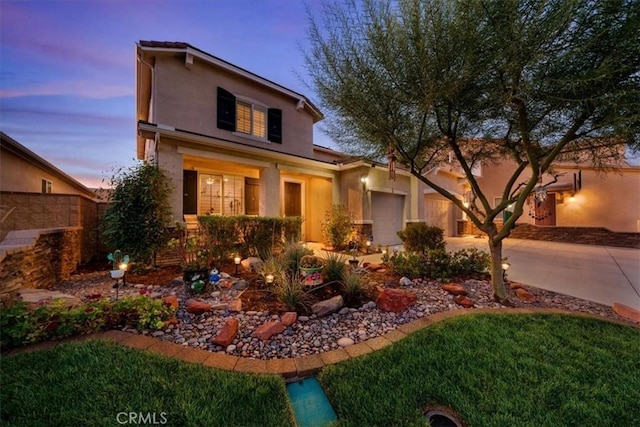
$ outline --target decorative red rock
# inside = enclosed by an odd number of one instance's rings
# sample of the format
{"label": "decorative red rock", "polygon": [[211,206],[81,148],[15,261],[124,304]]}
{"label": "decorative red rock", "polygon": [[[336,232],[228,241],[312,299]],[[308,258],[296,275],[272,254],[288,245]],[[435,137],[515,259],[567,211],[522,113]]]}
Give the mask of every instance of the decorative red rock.
{"label": "decorative red rock", "polygon": [[282,322],[278,321],[270,321],[260,326],[253,332],[253,336],[262,340],[268,340],[274,335],[282,333],[286,329]]}
{"label": "decorative red rock", "polygon": [[474,307],[474,303],[471,299],[467,297],[462,295],[459,295],[454,299],[455,303],[456,303],[466,308],[470,308]]}
{"label": "decorative red rock", "polygon": [[170,325],[174,325],[178,324],[178,321],[176,317],[174,316],[168,320],[164,322],[163,329],[167,329]]}
{"label": "decorative red rock", "polygon": [[292,325],[296,323],[297,319],[297,313],[295,312],[287,312],[282,315],[281,321],[285,327],[291,326]]}
{"label": "decorative red rock", "polygon": [[451,283],[443,285],[440,287],[447,292],[454,295],[467,295],[467,291],[465,289],[461,284],[455,283]]}
{"label": "decorative red rock", "polygon": [[186,302],[186,311],[189,313],[195,314],[197,315],[202,314],[207,311],[211,310],[211,306],[207,303],[200,301],[191,299]]}
{"label": "decorative red rock", "polygon": [[242,300],[239,298],[233,299],[235,300],[230,301],[228,305],[229,311],[236,312],[238,312],[242,310]]}
{"label": "decorative red rock", "polygon": [[535,297],[526,290],[523,288],[520,288],[516,289],[516,294],[518,298],[525,302],[533,302],[535,301]]}
{"label": "decorative red rock", "polygon": [[166,296],[163,300],[164,303],[170,307],[175,310],[179,308],[179,303],[177,297],[174,295],[168,295],[170,296]]}
{"label": "decorative red rock", "polygon": [[382,290],[376,301],[377,308],[384,311],[398,313],[404,311],[411,305],[417,302],[417,297],[415,293],[400,289],[388,288]]}
{"label": "decorative red rock", "polygon": [[515,282],[510,282],[509,285],[510,289],[515,290],[524,288],[523,287],[523,285],[521,283]]}
{"label": "decorative red rock", "polygon": [[238,330],[238,326],[239,322],[236,318],[230,318],[225,321],[224,325],[220,331],[213,340],[213,343],[222,347],[226,347],[231,344],[231,343],[237,334]]}

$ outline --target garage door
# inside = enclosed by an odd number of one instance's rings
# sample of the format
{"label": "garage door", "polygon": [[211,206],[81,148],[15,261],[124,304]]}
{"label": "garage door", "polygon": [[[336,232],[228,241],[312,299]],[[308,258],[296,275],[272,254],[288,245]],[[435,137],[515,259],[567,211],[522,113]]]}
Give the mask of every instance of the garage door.
{"label": "garage door", "polygon": [[372,212],[374,244],[389,245],[394,245],[402,243],[396,233],[403,229],[404,221],[404,196],[398,195],[374,192],[372,195]]}
{"label": "garage door", "polygon": [[451,216],[450,213],[451,201],[437,200],[425,198],[425,221],[427,225],[441,227],[444,231],[444,236],[450,236],[450,220]]}

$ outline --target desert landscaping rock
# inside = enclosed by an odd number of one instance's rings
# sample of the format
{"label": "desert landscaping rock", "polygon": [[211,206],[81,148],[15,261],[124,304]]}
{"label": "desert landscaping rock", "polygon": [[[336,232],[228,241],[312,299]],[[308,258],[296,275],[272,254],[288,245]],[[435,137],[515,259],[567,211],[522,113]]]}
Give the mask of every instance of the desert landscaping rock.
{"label": "desert landscaping rock", "polygon": [[197,300],[191,299],[186,302],[186,311],[189,313],[199,315],[211,310],[212,306],[210,304]]}
{"label": "desert landscaping rock", "polygon": [[[186,301],[192,297],[188,295],[181,280],[169,283],[165,286],[154,286],[151,292],[161,292],[166,296],[174,295],[179,303],[174,322],[165,322],[164,334],[157,339],[212,352],[220,352],[235,356],[265,359],[298,357],[329,352],[342,348],[337,342],[343,338],[351,339],[355,344],[395,331],[401,326],[427,316],[446,311],[462,309],[454,300],[454,296],[443,290],[440,282],[426,279],[418,279],[402,289],[415,293],[418,301],[400,313],[382,311],[376,307],[375,301],[368,301],[359,306],[351,306],[341,314],[335,313],[322,317],[315,315],[299,315],[296,323],[284,328],[282,332],[264,341],[252,335],[255,330],[278,314],[255,310],[232,312],[228,309],[219,311],[208,311],[198,315],[187,312]],[[515,307],[535,307],[558,308],[588,313],[623,321],[630,321],[627,317],[619,316],[610,307],[520,284],[534,297],[535,301],[527,303],[519,299],[514,290],[508,289],[510,304]],[[83,300],[92,295],[116,297],[112,287],[113,281],[107,274],[93,273],[75,276],[55,289]],[[475,308],[508,308],[494,301],[492,288],[488,280],[461,280]],[[238,319],[238,333],[228,347],[213,344],[213,338],[219,334],[226,322],[231,317]],[[120,297],[140,294],[140,290],[149,288],[144,286],[136,288],[131,284],[119,290]],[[222,290],[221,298],[236,298],[239,293],[231,288]],[[205,297],[198,297],[210,305],[219,301]],[[149,336],[153,334],[149,331],[142,331]],[[139,333],[134,328],[131,333]]]}
{"label": "desert landscaping rock", "polygon": [[442,285],[441,288],[447,292],[454,295],[467,295],[467,292],[465,288],[461,285],[457,283],[447,283],[449,284]]}
{"label": "desert landscaping rock", "polygon": [[417,295],[413,292],[407,290],[387,288],[381,292],[376,301],[378,309],[389,312],[399,313],[404,311],[411,305],[417,302]]}
{"label": "desert landscaping rock", "polygon": [[410,286],[413,284],[412,280],[406,277],[402,277],[399,281],[399,284],[402,286]]}
{"label": "desert landscaping rock", "polygon": [[346,347],[354,344],[355,342],[353,339],[345,337],[338,339],[337,344],[341,347]]}
{"label": "desert landscaping rock", "polygon": [[327,300],[322,301],[312,305],[311,310],[317,317],[323,317],[335,312],[341,309],[344,305],[344,301],[341,295],[338,295]]}

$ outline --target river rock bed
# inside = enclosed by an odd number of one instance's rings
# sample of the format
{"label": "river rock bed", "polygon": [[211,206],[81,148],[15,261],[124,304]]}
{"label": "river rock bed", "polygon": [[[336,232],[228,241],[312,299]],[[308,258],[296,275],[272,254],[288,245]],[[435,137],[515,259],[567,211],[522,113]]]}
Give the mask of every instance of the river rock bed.
{"label": "river rock bed", "polygon": [[[400,283],[382,285],[373,282],[370,286],[395,287],[414,292],[417,296],[417,302],[401,313],[386,312],[378,309],[374,301],[369,301],[358,307],[343,307],[340,311],[321,318],[314,316],[299,316],[297,321],[282,332],[265,341],[252,336],[254,330],[268,321],[281,319],[279,315],[263,311],[246,311],[232,312],[227,309],[211,311],[198,315],[186,312],[185,302],[194,296],[188,294],[179,279],[165,286],[130,284],[119,290],[119,296],[145,294],[151,297],[162,297],[175,294],[181,304],[176,313],[177,323],[159,331],[138,331],[134,329],[125,329],[132,333],[140,333],[191,347],[245,357],[264,359],[297,357],[329,351],[343,346],[368,340],[382,335],[414,320],[440,312],[463,308],[454,301],[455,296],[443,290],[440,282],[420,279],[409,281],[405,279]],[[517,289],[509,289],[510,306],[556,308],[592,314],[628,322],[609,307],[577,298],[527,286],[522,286],[530,295],[529,301],[524,301],[516,294]],[[73,278],[56,288],[64,292],[82,298],[92,294],[98,294],[116,296],[112,281],[102,273]],[[509,308],[494,301],[490,283],[482,280],[464,280],[457,282],[463,285],[475,308]],[[235,317],[239,322],[238,334],[229,346],[224,348],[214,344],[213,340],[229,317]],[[227,297],[237,297],[239,293],[232,288],[219,294],[199,296],[199,300],[214,305]]]}

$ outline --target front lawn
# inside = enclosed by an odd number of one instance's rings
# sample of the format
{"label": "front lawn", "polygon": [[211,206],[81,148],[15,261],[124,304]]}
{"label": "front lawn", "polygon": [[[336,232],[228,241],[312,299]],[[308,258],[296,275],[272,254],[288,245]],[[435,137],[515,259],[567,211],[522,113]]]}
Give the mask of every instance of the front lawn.
{"label": "front lawn", "polygon": [[288,405],[284,381],[278,377],[233,373],[191,364],[128,348],[104,341],[89,341],[60,345],[50,350],[0,358],[0,425],[23,426],[110,426],[124,424],[180,426],[293,426],[293,419]]}
{"label": "front lawn", "polygon": [[320,375],[320,379],[338,415],[340,425],[357,426],[426,425],[421,409],[430,405],[446,406],[456,411],[468,426],[640,426],[640,330],[589,318],[558,315],[498,315],[476,314],[451,319],[426,328],[382,351],[325,369]]}

